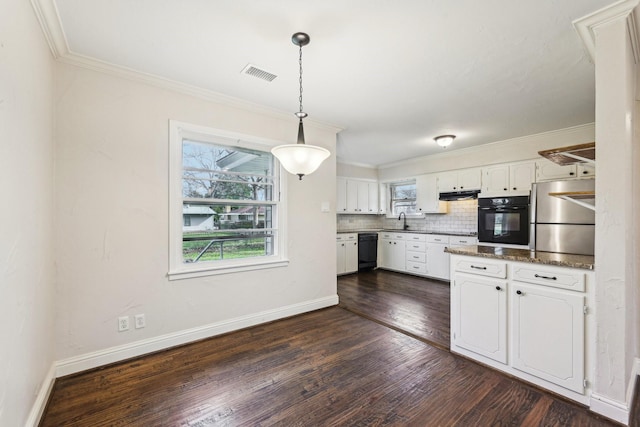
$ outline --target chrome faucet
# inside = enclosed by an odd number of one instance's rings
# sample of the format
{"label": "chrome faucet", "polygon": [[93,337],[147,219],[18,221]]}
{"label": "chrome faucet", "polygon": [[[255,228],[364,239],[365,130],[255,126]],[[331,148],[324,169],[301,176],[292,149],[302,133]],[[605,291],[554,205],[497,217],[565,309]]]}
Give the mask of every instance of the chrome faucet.
{"label": "chrome faucet", "polygon": [[399,214],[398,220],[401,220],[402,217],[404,217],[403,230],[407,230],[409,227],[406,223],[406,214],[404,211]]}

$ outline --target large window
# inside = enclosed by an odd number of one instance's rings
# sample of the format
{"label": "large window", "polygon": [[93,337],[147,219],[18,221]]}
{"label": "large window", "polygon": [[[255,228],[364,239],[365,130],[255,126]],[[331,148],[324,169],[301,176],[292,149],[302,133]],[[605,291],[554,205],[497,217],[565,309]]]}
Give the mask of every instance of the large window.
{"label": "large window", "polygon": [[416,214],[416,183],[414,179],[410,181],[406,181],[389,184],[390,198],[390,212],[394,215],[399,215],[402,211],[407,215]]}
{"label": "large window", "polygon": [[281,193],[277,162],[270,152],[271,145],[261,143],[248,138],[171,121],[171,152],[170,231],[171,237],[170,278],[190,277],[234,271],[268,267],[284,263],[284,249],[281,244],[282,238],[281,213],[283,209],[280,199]]}

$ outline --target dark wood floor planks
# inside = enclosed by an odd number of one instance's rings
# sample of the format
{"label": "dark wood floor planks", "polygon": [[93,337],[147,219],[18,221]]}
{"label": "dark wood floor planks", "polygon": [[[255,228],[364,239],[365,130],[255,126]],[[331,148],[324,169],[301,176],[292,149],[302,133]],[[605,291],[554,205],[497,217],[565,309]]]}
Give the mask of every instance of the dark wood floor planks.
{"label": "dark wood floor planks", "polygon": [[[553,426],[609,426],[614,424],[596,417],[585,408],[556,398],[543,391],[355,314],[340,307],[333,307],[232,333],[85,373],[57,380],[41,426],[344,426],[476,426],[499,425]],[[360,290],[349,289],[350,293],[376,291],[372,294],[382,298],[422,298],[424,280],[387,272],[375,272],[361,276]],[[355,277],[347,276],[340,280],[340,299],[353,284]],[[399,326],[405,310],[388,309]],[[378,303],[367,297],[369,307],[379,307]],[[415,316],[410,316],[409,325],[419,324]],[[441,289],[447,285],[435,282]]]}
{"label": "dark wood floor planks", "polygon": [[341,307],[440,347],[446,349],[450,347],[450,290],[449,283],[425,278],[381,270],[371,270],[352,275],[340,276],[338,280],[338,291]]}

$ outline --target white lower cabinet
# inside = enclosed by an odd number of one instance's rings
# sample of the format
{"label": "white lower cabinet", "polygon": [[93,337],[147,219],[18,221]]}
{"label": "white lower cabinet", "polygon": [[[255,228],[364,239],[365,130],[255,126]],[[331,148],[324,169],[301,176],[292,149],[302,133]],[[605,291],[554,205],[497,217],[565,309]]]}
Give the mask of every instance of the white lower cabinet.
{"label": "white lower cabinet", "polygon": [[397,271],[405,271],[406,266],[405,251],[405,237],[403,233],[379,233],[378,246],[378,267],[384,268]]}
{"label": "white lower cabinet", "polygon": [[[590,389],[588,380],[593,376],[593,369],[589,362],[593,360],[594,314],[589,308],[593,295],[594,273],[589,270],[459,255],[452,254],[451,262],[451,351],[474,359],[584,404],[588,403]],[[583,285],[567,288],[567,283],[583,283]]]}
{"label": "white lower cabinet", "polygon": [[449,272],[450,266],[450,258],[449,254],[445,252],[445,248],[449,245],[450,237],[443,235],[427,235],[427,252],[426,273],[428,276],[444,280],[449,280],[450,276]]}
{"label": "white lower cabinet", "polygon": [[584,337],[585,323],[584,316],[585,298],[582,293],[550,289],[544,286],[519,284],[514,282],[512,288],[511,308],[512,322],[511,334],[513,350],[512,367],[580,393],[584,393]]}
{"label": "white lower cabinet", "polygon": [[342,233],[337,235],[336,245],[337,251],[337,275],[351,273],[358,271],[358,241],[356,233]]}
{"label": "white lower cabinet", "polygon": [[507,285],[505,281],[477,278],[470,275],[456,274],[451,291],[456,304],[451,310],[452,339],[455,345],[471,351],[502,363],[507,363]]}
{"label": "white lower cabinet", "polygon": [[450,256],[444,249],[449,246],[464,246],[477,244],[477,238],[472,236],[466,237],[436,234],[397,232],[380,232],[378,239],[378,267],[398,271],[444,280],[450,280]]}

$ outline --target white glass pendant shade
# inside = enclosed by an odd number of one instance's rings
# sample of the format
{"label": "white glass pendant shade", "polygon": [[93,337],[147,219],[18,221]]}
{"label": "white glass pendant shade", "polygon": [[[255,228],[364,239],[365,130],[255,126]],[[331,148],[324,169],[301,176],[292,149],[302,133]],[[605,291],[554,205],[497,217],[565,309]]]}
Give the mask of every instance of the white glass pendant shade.
{"label": "white glass pendant shade", "polygon": [[290,173],[298,175],[301,179],[303,175],[308,175],[312,173],[320,166],[322,162],[330,156],[330,152],[324,148],[316,146],[303,144],[288,144],[275,147],[270,151],[278,159],[283,167]]}

